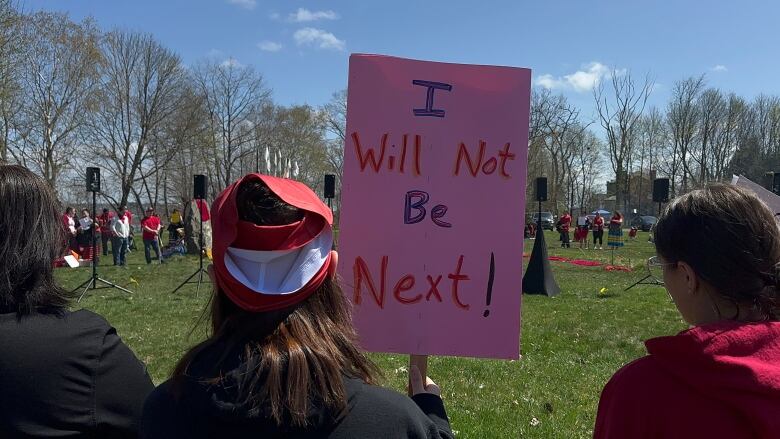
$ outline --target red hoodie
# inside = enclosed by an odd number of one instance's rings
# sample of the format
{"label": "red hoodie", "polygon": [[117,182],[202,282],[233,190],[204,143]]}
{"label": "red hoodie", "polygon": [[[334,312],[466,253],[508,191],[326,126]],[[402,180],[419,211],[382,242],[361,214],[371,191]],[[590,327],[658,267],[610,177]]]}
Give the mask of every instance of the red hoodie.
{"label": "red hoodie", "polygon": [[649,354],[625,366],[614,375],[602,392],[594,433],[594,438],[780,438],[780,322],[752,323],[720,322],[684,331],[677,335],[652,339],[645,343]]}

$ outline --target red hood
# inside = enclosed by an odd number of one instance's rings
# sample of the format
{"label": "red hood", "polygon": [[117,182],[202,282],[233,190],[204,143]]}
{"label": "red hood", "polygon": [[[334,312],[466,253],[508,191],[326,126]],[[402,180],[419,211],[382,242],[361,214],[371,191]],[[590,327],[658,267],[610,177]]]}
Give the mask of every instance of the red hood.
{"label": "red hood", "polygon": [[729,322],[720,322],[715,324],[696,327],[674,336],[656,338],[646,341],[646,348],[663,370],[691,386],[697,391],[709,398],[718,401],[751,421],[756,430],[772,435],[780,430],[780,415],[777,408],[780,400],[780,322],[749,323]]}

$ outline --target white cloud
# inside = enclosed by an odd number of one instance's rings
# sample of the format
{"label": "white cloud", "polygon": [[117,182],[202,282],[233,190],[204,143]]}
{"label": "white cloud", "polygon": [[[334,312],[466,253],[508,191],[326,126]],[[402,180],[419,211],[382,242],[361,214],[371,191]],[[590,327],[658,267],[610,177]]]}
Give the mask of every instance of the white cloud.
{"label": "white cloud", "polygon": [[228,3],[231,4],[239,6],[243,8],[248,9],[250,10],[255,8],[257,3],[256,0],[227,0]]}
{"label": "white cloud", "polygon": [[273,20],[279,20],[281,17],[279,13],[278,12],[274,12],[270,14],[269,13],[269,18]]}
{"label": "white cloud", "polygon": [[241,68],[245,66],[239,62],[234,58],[231,57],[223,61],[220,65],[223,67]]}
{"label": "white cloud", "polygon": [[717,72],[724,72],[728,71],[727,67],[725,65],[717,64],[719,65],[715,65],[711,70]]}
{"label": "white cloud", "polygon": [[332,33],[319,29],[308,27],[297,30],[294,34],[293,37],[298,46],[311,45],[322,49],[345,50],[345,40],[340,40]]}
{"label": "white cloud", "polygon": [[[591,90],[600,83],[602,79],[610,76],[613,72],[605,65],[599,62],[592,62],[585,65],[579,70],[571,74],[565,75],[561,77],[555,77],[549,74],[543,74],[536,78],[535,83],[543,88],[552,89],[572,89],[577,92],[586,92]],[[615,75],[621,75],[626,73],[626,69],[617,69],[613,71]]]}
{"label": "white cloud", "polygon": [[316,21],[321,20],[334,20],[339,18],[338,14],[331,10],[321,11],[310,11],[304,8],[299,8],[296,12],[292,13],[288,16],[288,21],[293,22],[299,23]]}
{"label": "white cloud", "polygon": [[269,52],[277,52],[283,48],[282,44],[275,42],[266,40],[261,42],[257,44],[257,47],[261,50]]}

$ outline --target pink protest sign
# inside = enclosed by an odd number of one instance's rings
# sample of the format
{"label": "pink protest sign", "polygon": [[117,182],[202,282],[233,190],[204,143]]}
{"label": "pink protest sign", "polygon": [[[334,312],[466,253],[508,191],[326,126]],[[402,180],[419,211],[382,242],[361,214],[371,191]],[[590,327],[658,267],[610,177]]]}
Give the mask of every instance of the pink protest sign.
{"label": "pink protest sign", "polygon": [[528,69],[429,62],[371,55],[351,55],[349,71],[348,104],[339,245],[340,258],[339,269],[346,295],[354,303],[354,318],[362,346],[369,351],[496,358],[518,358],[521,312],[523,234],[531,73]]}

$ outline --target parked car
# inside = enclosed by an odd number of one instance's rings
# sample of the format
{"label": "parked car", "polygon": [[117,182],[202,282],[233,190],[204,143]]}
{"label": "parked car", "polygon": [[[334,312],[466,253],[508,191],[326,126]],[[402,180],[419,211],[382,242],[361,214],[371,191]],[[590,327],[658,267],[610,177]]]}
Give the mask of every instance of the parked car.
{"label": "parked car", "polygon": [[643,231],[647,232],[651,231],[653,227],[657,221],[657,218],[653,216],[638,216],[633,218],[631,222],[631,226]]}
{"label": "parked car", "polygon": [[[548,230],[554,230],[555,226],[555,218],[551,212],[541,212],[541,220],[542,228]],[[536,223],[538,220],[539,212],[528,213],[528,221]]]}

